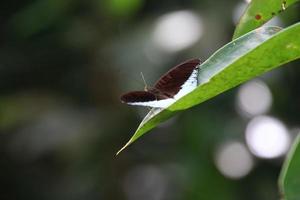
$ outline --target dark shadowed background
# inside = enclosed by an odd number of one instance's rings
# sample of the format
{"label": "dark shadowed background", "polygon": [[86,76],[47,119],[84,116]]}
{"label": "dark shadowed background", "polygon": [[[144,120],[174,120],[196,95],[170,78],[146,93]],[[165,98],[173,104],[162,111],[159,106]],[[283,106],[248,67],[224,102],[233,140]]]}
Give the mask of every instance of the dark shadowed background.
{"label": "dark shadowed background", "polygon": [[[276,185],[283,158],[294,137],[300,130],[300,89],[299,85],[300,71],[300,62],[296,61],[216,97],[173,118],[144,136],[117,157],[115,153],[127,142],[148,110],[143,108],[129,106],[120,103],[119,96],[124,92],[143,89],[144,85],[139,72],[143,72],[148,85],[153,84],[159,76],[173,66],[185,60],[197,57],[205,60],[219,48],[231,40],[235,25],[248,3],[242,0],[213,1],[207,0],[177,0],[157,1],[135,0],[13,0],[1,2],[0,31],[0,199],[61,200],[108,200],[196,200],[273,200],[281,198]],[[290,8],[269,23],[284,27],[300,20],[299,5]]]}

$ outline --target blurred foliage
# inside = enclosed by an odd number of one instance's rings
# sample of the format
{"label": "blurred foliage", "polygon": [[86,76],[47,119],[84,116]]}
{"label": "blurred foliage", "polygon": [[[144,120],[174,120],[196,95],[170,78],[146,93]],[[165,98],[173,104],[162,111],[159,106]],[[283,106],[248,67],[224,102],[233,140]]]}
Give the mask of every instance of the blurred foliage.
{"label": "blurred foliage", "polygon": [[[276,182],[282,159],[268,161],[257,159],[255,167],[249,175],[239,180],[233,180],[225,177],[215,168],[214,157],[216,148],[224,141],[233,139],[243,141],[245,128],[249,120],[240,116],[235,107],[236,90],[225,93],[177,117],[156,129],[154,134],[147,136],[116,158],[115,153],[118,149],[129,137],[141,118],[147,110],[129,107],[119,102],[119,96],[122,92],[143,87],[139,75],[142,70],[148,82],[152,82],[171,66],[192,57],[199,57],[204,60],[231,39],[234,28],[232,14],[238,1],[234,0],[215,3],[209,0],[197,1],[190,0],[160,1],[99,1],[90,1],[76,0],[71,1],[45,0],[2,1],[0,21],[1,25],[0,68],[0,152],[1,180],[0,199],[113,199],[243,199],[270,200],[279,198]],[[173,11],[191,9],[203,19],[203,37],[190,48],[171,54],[158,51],[151,44],[151,34],[157,19],[162,15]],[[291,129],[299,127],[300,93],[298,60],[261,78],[265,81],[272,91],[274,104],[268,114],[278,117]],[[283,13],[279,16],[288,25],[300,19],[297,7],[291,12]]]}
{"label": "blurred foliage", "polygon": [[300,183],[300,178],[299,180],[300,174],[299,175],[300,161],[300,135],[298,135],[298,136],[295,140],[294,144],[293,144],[284,164],[280,177],[279,183],[283,198],[287,200],[294,200],[299,199],[300,195],[299,189]]}
{"label": "blurred foliage", "polygon": [[63,1],[55,0],[40,0],[34,2],[23,9],[19,12],[11,19],[13,26],[18,34],[22,34],[24,36],[30,36],[44,30],[44,29],[48,28],[52,25],[54,25],[67,15],[68,9],[72,8],[72,4],[76,1],[68,0]]}
{"label": "blurred foliage", "polygon": [[261,26],[261,25],[266,23],[275,16],[285,11],[289,7],[297,2],[299,0],[252,0],[241,18],[235,30],[233,37],[234,39],[256,28]]}
{"label": "blurred foliage", "polygon": [[[132,15],[138,11],[141,7],[143,3],[143,0],[107,0],[105,3],[107,10],[113,15],[121,17]],[[99,2],[101,2],[100,0]]]}

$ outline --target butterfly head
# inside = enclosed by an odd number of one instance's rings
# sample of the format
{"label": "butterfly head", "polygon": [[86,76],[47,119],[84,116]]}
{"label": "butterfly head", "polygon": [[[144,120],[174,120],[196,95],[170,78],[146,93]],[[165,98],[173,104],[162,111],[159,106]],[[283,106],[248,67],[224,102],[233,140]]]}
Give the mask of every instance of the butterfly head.
{"label": "butterfly head", "polygon": [[144,86],[144,91],[148,92],[149,90],[147,85]]}

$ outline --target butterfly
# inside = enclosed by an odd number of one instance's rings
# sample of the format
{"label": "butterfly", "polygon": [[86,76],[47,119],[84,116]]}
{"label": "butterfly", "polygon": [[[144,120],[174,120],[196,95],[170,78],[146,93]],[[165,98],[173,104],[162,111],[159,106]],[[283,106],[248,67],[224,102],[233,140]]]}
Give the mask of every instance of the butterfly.
{"label": "butterfly", "polygon": [[121,96],[121,102],[131,105],[135,105],[151,107],[158,108],[166,108],[175,102],[182,97],[196,88],[198,84],[198,79],[199,67],[201,63],[200,59],[191,59],[193,60],[188,60],[176,66],[171,69],[166,73],[155,83],[153,87],[145,88],[145,91],[134,91],[126,93]]}

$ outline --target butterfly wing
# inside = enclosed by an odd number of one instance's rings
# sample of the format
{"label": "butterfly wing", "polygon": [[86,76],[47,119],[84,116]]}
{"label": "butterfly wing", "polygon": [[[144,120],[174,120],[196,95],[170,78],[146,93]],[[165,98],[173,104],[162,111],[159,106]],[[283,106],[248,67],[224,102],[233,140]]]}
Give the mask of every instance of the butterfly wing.
{"label": "butterfly wing", "polygon": [[200,64],[200,59],[192,59],[194,60],[189,60],[183,63],[176,66],[170,70],[159,79],[156,83],[154,87],[149,89],[149,91],[135,91],[127,93],[121,96],[121,101],[128,104],[159,108],[165,108],[169,106],[177,100],[192,90],[197,87],[198,68]]}
{"label": "butterfly wing", "polygon": [[175,100],[170,98],[164,99],[160,98],[158,94],[158,96],[150,92],[144,91],[134,91],[125,94],[121,96],[121,101],[130,105],[137,105],[150,107],[161,108],[165,108],[175,102]]}
{"label": "butterfly wing", "polygon": [[132,91],[134,92],[129,92],[122,95],[121,98],[120,98],[123,103],[128,103],[141,102],[145,102],[152,101],[156,100],[156,96],[153,94],[149,92],[145,91]]}
{"label": "butterfly wing", "polygon": [[171,97],[175,96],[179,98],[183,96],[197,86],[197,82],[198,70],[200,63],[201,63],[199,59],[192,59],[178,65],[171,69],[158,80],[155,85],[154,88],[167,95]]}

